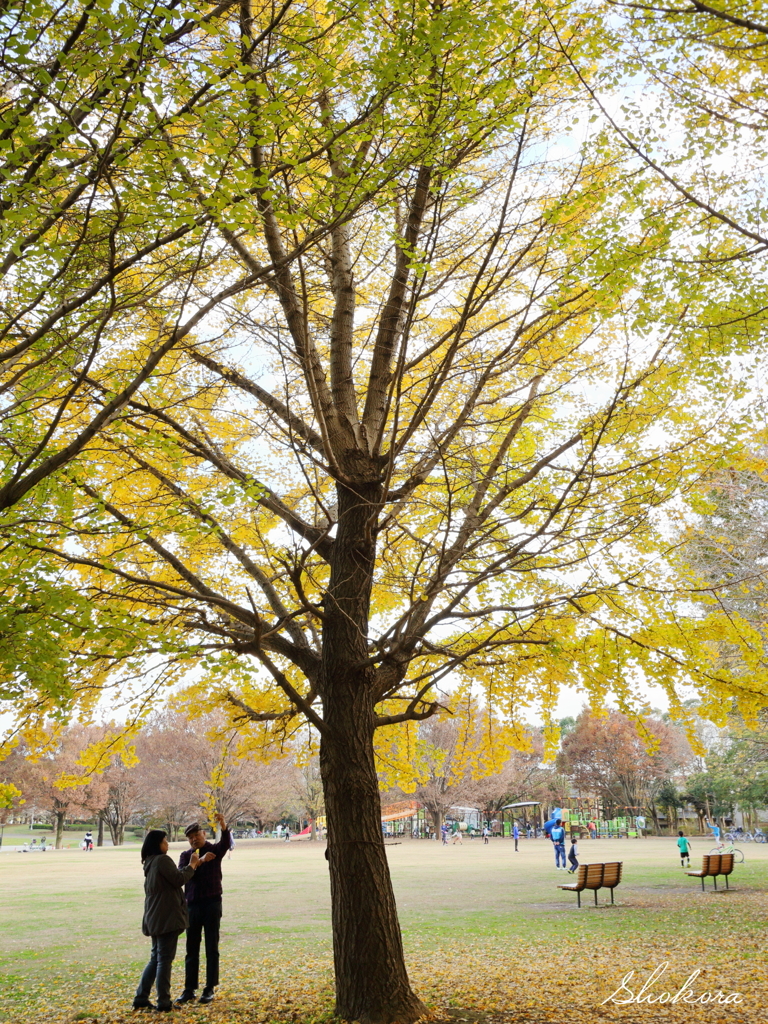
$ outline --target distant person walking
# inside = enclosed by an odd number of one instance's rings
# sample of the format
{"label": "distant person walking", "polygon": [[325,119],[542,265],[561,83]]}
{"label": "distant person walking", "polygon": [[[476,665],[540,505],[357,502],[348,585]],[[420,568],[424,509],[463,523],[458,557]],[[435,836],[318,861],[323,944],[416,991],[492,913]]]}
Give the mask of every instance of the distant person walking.
{"label": "distant person walking", "polygon": [[520,833],[519,826],[516,820],[513,825],[513,830],[514,846],[515,852],[519,852],[518,848],[518,844]]}
{"label": "distant person walking", "polygon": [[442,845],[448,845],[448,826],[444,822],[441,826]]}
{"label": "distant person walking", "polygon": [[93,838],[92,833],[90,830],[85,833],[84,840],[84,850],[87,852],[93,850]]}
{"label": "distant person walking", "polygon": [[460,827],[457,826],[453,832],[452,840],[452,844],[456,844],[457,840],[460,845],[463,845],[462,833]]}
{"label": "distant person walking", "polygon": [[578,859],[577,838],[574,834],[571,839],[571,845],[568,854],[568,861],[571,866],[569,869],[570,873],[574,873],[577,869],[579,865]]}
{"label": "distant person walking", "polygon": [[482,832],[484,844],[488,844],[490,833],[489,827],[486,824],[483,828]]}
{"label": "distant person walking", "polygon": [[690,845],[688,840],[682,831],[678,832],[677,846],[680,853],[681,863],[681,867],[686,867],[686,860],[689,867],[690,865]]}
{"label": "distant person walking", "polygon": [[[559,817],[550,832],[550,837],[554,845],[556,868],[566,870],[565,837],[565,830]],[[562,866],[560,862],[562,858]]]}
{"label": "distant person walking", "polygon": [[[189,917],[181,887],[193,877],[200,861],[196,850],[185,868],[179,870],[167,854],[168,846],[167,833],[161,830],[151,830],[147,835],[141,848],[141,857],[145,878],[145,900],[142,933],[152,938],[150,959],[142,974],[134,999],[133,1008],[168,1012],[172,1010],[171,993],[171,973],[179,936],[189,924]],[[157,1006],[148,1001],[154,983],[157,994]]]}

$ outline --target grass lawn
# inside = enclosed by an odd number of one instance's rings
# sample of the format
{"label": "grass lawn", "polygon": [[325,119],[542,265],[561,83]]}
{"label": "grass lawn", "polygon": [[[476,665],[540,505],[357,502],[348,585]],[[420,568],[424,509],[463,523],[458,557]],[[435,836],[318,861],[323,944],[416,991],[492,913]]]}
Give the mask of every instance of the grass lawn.
{"label": "grass lawn", "polygon": [[[522,840],[517,855],[510,840],[465,841],[461,847],[407,840],[388,849],[412,982],[431,1009],[457,1018],[584,1024],[601,1021],[765,1021],[768,1002],[768,846],[743,845],[747,863],[736,866],[730,892],[717,893],[682,873],[673,839],[582,841],[582,862],[624,860],[624,880],[616,892],[617,906],[604,905],[610,895],[601,891],[596,909],[589,893],[578,910],[575,896],[555,888],[571,878],[554,869],[551,844],[543,840]],[[136,1021],[129,1005],[150,945],[140,932],[143,894],[138,848],[20,854],[6,849],[0,855],[2,906],[0,926],[1,1019],[20,1024]],[[224,864],[225,903],[222,936],[222,984],[214,1004],[178,1011],[173,1020],[211,1022],[309,1021],[329,1015],[333,1006],[328,882],[322,844],[242,841]],[[623,975],[634,969],[633,992],[663,962],[669,966],[650,991],[675,993],[694,970],[702,971],[689,987],[697,998],[707,992],[740,993],[740,1002],[667,1005],[600,1003],[620,986]],[[705,839],[693,840],[694,867],[711,845]],[[180,988],[184,944],[174,970],[175,990]]]}

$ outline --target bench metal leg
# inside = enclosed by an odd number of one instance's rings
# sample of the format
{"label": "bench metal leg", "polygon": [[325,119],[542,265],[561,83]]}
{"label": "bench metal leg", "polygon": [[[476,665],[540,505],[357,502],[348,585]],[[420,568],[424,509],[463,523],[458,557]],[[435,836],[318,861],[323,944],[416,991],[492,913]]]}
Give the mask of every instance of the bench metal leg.
{"label": "bench metal leg", "polygon": [[725,875],[726,888],[729,889],[728,877],[729,876]]}
{"label": "bench metal leg", "polygon": [[717,876],[713,876],[714,889],[716,890],[718,889],[717,884]]}
{"label": "bench metal leg", "polygon": [[594,901],[596,907],[598,905],[597,894],[597,889],[593,890],[594,894]]}
{"label": "bench metal leg", "polygon": [[610,888],[611,898],[611,903],[613,906],[614,902],[614,891],[613,887]]}
{"label": "bench metal leg", "polygon": [[579,909],[580,907],[580,891],[577,891],[577,902]]}
{"label": "bench metal leg", "polygon": [[701,877],[701,884],[702,890],[703,892],[705,888],[704,883],[704,877]]}

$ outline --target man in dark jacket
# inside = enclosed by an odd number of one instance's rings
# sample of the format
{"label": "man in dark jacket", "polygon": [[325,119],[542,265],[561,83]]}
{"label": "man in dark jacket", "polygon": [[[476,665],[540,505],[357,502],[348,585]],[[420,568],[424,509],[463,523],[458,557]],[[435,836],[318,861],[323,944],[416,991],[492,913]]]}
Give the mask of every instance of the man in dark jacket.
{"label": "man in dark jacket", "polygon": [[184,830],[191,847],[180,855],[179,868],[185,868],[196,851],[200,859],[200,864],[194,876],[184,888],[189,912],[189,924],[186,935],[185,986],[181,996],[176,1001],[177,1005],[195,1001],[199,978],[201,938],[205,935],[206,983],[199,1001],[204,1004],[213,1001],[215,988],[219,983],[219,936],[222,911],[222,882],[221,861],[229,850],[231,837],[222,814],[216,814],[216,820],[221,830],[220,839],[214,844],[208,841],[205,831],[196,821]]}

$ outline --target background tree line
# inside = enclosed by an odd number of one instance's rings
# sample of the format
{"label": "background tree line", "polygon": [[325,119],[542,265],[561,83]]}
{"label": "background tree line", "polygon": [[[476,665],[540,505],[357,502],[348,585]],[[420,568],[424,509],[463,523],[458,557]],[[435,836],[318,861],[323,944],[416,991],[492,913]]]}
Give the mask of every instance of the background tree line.
{"label": "background tree line", "polygon": [[[586,708],[579,716],[562,720],[562,746],[554,763],[545,764],[542,729],[527,729],[528,750],[507,749],[489,763],[488,749],[477,729],[467,734],[460,718],[433,718],[420,725],[412,758],[414,770],[408,786],[394,784],[388,751],[381,754],[380,786],[384,805],[414,797],[429,814],[436,833],[452,807],[476,807],[484,821],[494,821],[509,802],[538,801],[544,810],[583,799],[603,809],[603,817],[644,815],[655,832],[678,829],[680,808],[691,807],[697,812],[699,831],[706,832],[705,818],[731,818],[740,809],[750,827],[757,821],[757,812],[768,808],[768,719],[755,730],[735,721],[720,731],[699,720],[707,758],[694,754],[683,729],[661,715],[646,717],[639,732],[635,722],[616,710],[599,717]],[[176,840],[187,821],[219,810],[233,824],[240,820],[267,830],[282,819],[315,819],[325,812],[317,757],[288,746],[283,756],[266,762],[239,756],[233,735],[222,736],[223,719],[214,713],[192,721],[182,712],[168,710],[155,714],[135,738],[132,752],[112,754],[103,770],[83,783],[81,756],[86,745],[102,739],[111,727],[71,725],[56,732],[45,755],[30,762],[23,744],[3,763],[4,785],[10,794],[14,785],[16,800],[6,800],[5,817],[13,806],[17,815],[48,819],[60,847],[66,822],[97,820],[99,846],[107,833],[113,845],[123,844],[126,827],[162,827]],[[529,809],[525,817],[537,821],[540,812]]]}
{"label": "background tree line", "polygon": [[74,724],[55,731],[43,755],[30,761],[22,743],[3,764],[4,777],[18,786],[25,797],[24,815],[48,818],[55,833],[57,847],[61,845],[65,821],[97,819],[100,837],[106,831],[114,845],[121,845],[128,825],[164,828],[174,840],[191,820],[221,812],[228,821],[247,820],[268,828],[285,816],[308,816],[315,806],[306,782],[307,769],[296,756],[287,755],[267,763],[235,757],[227,740],[211,734],[221,722],[212,714],[192,722],[182,713],[167,711],[156,713],[136,736],[131,752],[105,753],[99,774],[89,773],[79,762],[84,749],[110,732],[110,726],[86,726]]}

